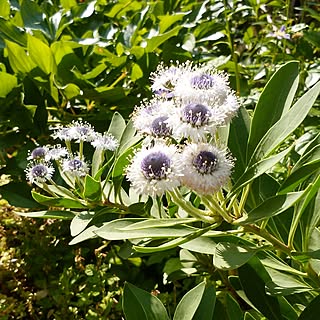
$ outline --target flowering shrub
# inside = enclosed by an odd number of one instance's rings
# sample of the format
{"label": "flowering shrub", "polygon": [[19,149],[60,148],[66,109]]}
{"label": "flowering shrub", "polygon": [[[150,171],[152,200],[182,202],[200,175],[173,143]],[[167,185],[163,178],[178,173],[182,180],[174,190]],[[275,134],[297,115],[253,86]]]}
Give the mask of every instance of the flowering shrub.
{"label": "flowering shrub", "polygon": [[[314,103],[320,91],[319,82],[291,106],[298,76],[297,62],[289,62],[281,67],[270,80],[262,94],[251,120],[228,85],[226,75],[216,72],[206,65],[197,66],[187,63],[166,68],[161,65],[151,77],[154,96],[137,106],[128,124],[116,112],[107,132],[97,133],[90,124],[79,121],[53,129],[52,137],[65,145],[36,147],[29,155],[30,162],[26,170],[27,179],[37,187],[32,193],[34,199],[43,205],[49,206],[49,210],[23,213],[31,217],[50,217],[71,219],[71,233],[74,237],[70,245],[92,238],[101,237],[107,240],[129,240],[132,253],[153,253],[179,247],[190,252],[212,256],[212,265],[219,270],[238,270],[241,283],[249,299],[254,299],[244,281],[259,268],[264,268],[269,280],[266,284],[268,292],[272,295],[316,290],[318,284],[303,280],[303,276],[317,271],[317,266],[311,262],[319,257],[316,243],[318,218],[312,204],[319,189],[319,177],[316,173],[319,159],[315,158],[318,136],[298,150],[299,143],[283,145],[284,141],[301,123]],[[294,151],[299,156],[290,174],[282,183],[272,177],[272,168]],[[130,320],[127,302],[131,291],[144,297],[139,303],[151,297],[133,286],[125,286],[123,309]],[[297,232],[303,222],[302,217],[313,220],[302,239],[297,238]],[[280,229],[290,212],[294,216],[285,234]],[[273,247],[287,257],[288,264],[272,253]],[[160,307],[163,319],[167,317],[165,309],[156,298],[152,298],[154,304]],[[195,288],[201,297],[205,291],[204,282]],[[280,300],[273,298],[274,307],[283,307]],[[189,313],[193,315],[198,309],[201,298]],[[281,277],[278,272],[285,267],[286,275]],[[178,306],[176,312],[179,316],[184,311]],[[266,315],[271,311],[261,308],[261,312]],[[250,234],[255,234],[256,241],[250,240]],[[279,93],[283,99],[274,99]],[[287,84],[277,88],[279,82]],[[268,101],[268,114],[264,108]],[[267,293],[262,294],[265,299],[269,299]],[[287,277],[292,285],[286,285]]]}
{"label": "flowering shrub", "polygon": [[[0,193],[12,205],[7,213],[50,219],[41,225],[34,219],[19,220],[33,225],[29,241],[20,225],[11,224],[13,238],[8,243],[8,249],[15,245],[20,256],[16,261],[13,252],[1,258],[0,279],[8,279],[7,264],[15,281],[2,281],[0,317],[25,317],[86,318],[109,317],[116,320],[122,311],[127,319],[194,319],[315,319],[319,311],[319,167],[319,100],[319,3],[303,1],[152,1],[105,0],[79,1],[5,0],[0,3],[0,54],[1,58],[0,87]],[[67,225],[50,218],[70,219],[71,236],[54,230]],[[31,268],[35,276],[19,281],[24,269]],[[50,233],[45,243],[34,230],[38,228]],[[61,250],[50,261],[50,251],[58,242]],[[1,234],[6,234],[7,218],[1,215],[5,228],[1,227]],[[48,274],[56,280],[50,284],[43,280]],[[21,301],[14,312],[11,301]],[[77,250],[81,247],[87,252],[81,256]],[[72,266],[72,249],[77,263]],[[15,297],[2,303],[10,294]]]}

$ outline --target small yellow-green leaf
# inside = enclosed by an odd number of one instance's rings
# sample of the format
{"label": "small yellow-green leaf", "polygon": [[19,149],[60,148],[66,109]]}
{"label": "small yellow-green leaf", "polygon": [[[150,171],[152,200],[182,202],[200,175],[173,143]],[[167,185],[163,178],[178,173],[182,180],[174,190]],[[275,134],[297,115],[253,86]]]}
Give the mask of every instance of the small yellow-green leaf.
{"label": "small yellow-green leaf", "polygon": [[14,76],[5,72],[0,72],[0,84],[1,82],[0,89],[0,98],[5,98],[17,85],[17,78]]}
{"label": "small yellow-green leaf", "polygon": [[29,34],[28,35],[28,51],[32,60],[43,72],[47,74],[54,73],[56,72],[56,64],[53,53],[52,52],[49,46],[43,42],[39,39]]}

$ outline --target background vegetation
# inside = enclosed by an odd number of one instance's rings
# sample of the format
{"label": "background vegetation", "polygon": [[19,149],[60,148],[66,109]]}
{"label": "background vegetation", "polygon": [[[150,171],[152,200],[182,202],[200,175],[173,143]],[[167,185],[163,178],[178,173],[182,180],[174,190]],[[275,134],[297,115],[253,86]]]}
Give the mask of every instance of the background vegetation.
{"label": "background vegetation", "polygon": [[[236,298],[235,290],[224,279],[231,274],[220,271],[218,275],[211,270],[214,266],[204,257],[185,256],[188,252],[174,249],[151,255],[143,254],[130,257],[126,243],[92,239],[73,246],[67,245],[71,240],[69,225],[63,221],[27,219],[13,214],[14,209],[21,212],[40,207],[31,196],[31,186],[26,183],[24,172],[28,150],[33,149],[37,143],[43,145],[51,141],[49,127],[57,123],[68,123],[79,117],[91,123],[100,131],[106,131],[115,112],[128,119],[135,105],[143,98],[150,97],[149,76],[160,62],[181,61],[210,62],[230,75],[230,83],[239,96],[242,104],[252,114],[261,92],[275,71],[287,61],[298,60],[300,74],[297,99],[320,79],[320,9],[317,1],[270,1],[266,0],[228,1],[103,1],[86,1],[64,0],[58,1],[0,0],[0,130],[1,202],[0,319],[121,319],[124,315],[121,302],[124,285],[126,281],[159,297],[171,315],[184,294],[201,282],[203,273],[211,274],[218,292],[215,313],[221,319],[282,319],[285,315],[269,314],[265,308]],[[319,134],[319,103],[318,99],[303,123],[288,140],[288,144],[298,139],[301,147]],[[273,168],[271,175],[279,181],[284,181],[296,160],[293,154]],[[304,309],[317,294],[294,292],[288,299],[297,311]],[[197,261],[197,266],[180,264],[184,260]],[[189,274],[184,270],[195,266],[196,272]]]}

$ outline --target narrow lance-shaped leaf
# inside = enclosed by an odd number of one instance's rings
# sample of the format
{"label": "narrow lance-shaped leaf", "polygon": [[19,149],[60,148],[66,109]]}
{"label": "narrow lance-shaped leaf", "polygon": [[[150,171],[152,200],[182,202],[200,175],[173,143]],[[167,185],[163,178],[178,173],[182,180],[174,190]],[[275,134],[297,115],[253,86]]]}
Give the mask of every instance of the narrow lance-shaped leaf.
{"label": "narrow lance-shaped leaf", "polygon": [[60,219],[69,220],[73,219],[76,214],[76,212],[74,212],[66,210],[48,210],[44,211],[24,212],[15,211],[16,214],[27,217],[34,218],[54,219]]}
{"label": "narrow lance-shaped leaf", "polygon": [[251,127],[247,153],[249,160],[254,150],[262,138],[269,129],[271,127],[287,112],[292,102],[297,89],[299,80],[298,65],[298,61],[291,61],[280,67],[268,82],[260,96],[257,106],[255,108]]}
{"label": "narrow lance-shaped leaf", "polygon": [[70,228],[71,234],[73,237],[79,234],[85,229],[92,220],[94,216],[94,212],[82,211],[84,212],[79,212],[72,220],[70,224]]}
{"label": "narrow lance-shaped leaf", "polygon": [[320,90],[320,82],[319,82],[305,93],[284,116],[270,128],[260,141],[255,150],[251,158],[250,163],[251,165],[258,161],[267,156],[282,142],[301,124],[313,105],[319,94]]}
{"label": "narrow lance-shaped leaf", "polygon": [[229,135],[228,146],[234,158],[236,158],[234,171],[232,176],[235,181],[242,175],[246,168],[246,153],[244,152],[247,148],[250,126],[250,118],[247,111],[244,107],[241,107],[236,117],[232,121],[230,125]]}
{"label": "narrow lance-shaped leaf", "polygon": [[201,301],[192,320],[201,320],[205,319],[210,320],[214,320],[214,312],[216,300],[216,292],[215,287],[214,285],[210,285],[206,287],[202,297]]}
{"label": "narrow lance-shaped leaf", "polygon": [[122,305],[126,320],[169,320],[167,312],[164,306],[160,300],[156,297],[148,292],[141,289],[129,283],[125,283],[124,288]]}
{"label": "narrow lance-shaped leaf", "polygon": [[292,148],[291,146],[283,151],[273,156],[271,156],[258,162],[247,168],[245,172],[243,174],[236,182],[233,186],[233,187],[229,195],[229,197],[254,179],[260,176],[275,165],[276,164],[284,157],[289,153]]}
{"label": "narrow lance-shaped leaf", "polygon": [[45,205],[50,206],[58,207],[73,208],[84,208],[86,207],[80,200],[78,201],[74,199],[68,198],[51,197],[43,195],[34,191],[32,193],[32,197],[38,202]]}
{"label": "narrow lance-shaped leaf", "polygon": [[263,219],[272,217],[277,215],[283,212],[295,204],[299,200],[300,200],[305,193],[305,190],[300,192],[296,192],[290,193],[283,195],[278,195],[268,199],[256,208],[249,212],[248,215],[241,218],[235,221],[236,224],[244,224],[253,223],[259,221]]}
{"label": "narrow lance-shaped leaf", "polygon": [[201,282],[201,283],[184,295],[177,307],[174,315],[173,320],[192,320],[195,313],[201,301],[205,288],[205,282]]}
{"label": "narrow lance-shaped leaf", "polygon": [[116,112],[115,112],[112,118],[108,131],[108,133],[112,134],[119,142],[126,126],[125,120],[123,118],[120,113]]}
{"label": "narrow lance-shaped leaf", "polygon": [[15,26],[11,21],[3,19],[4,18],[0,17],[0,28],[1,32],[4,36],[6,38],[11,41],[15,42],[22,46],[26,46],[27,44],[27,38],[26,34],[22,29]]}

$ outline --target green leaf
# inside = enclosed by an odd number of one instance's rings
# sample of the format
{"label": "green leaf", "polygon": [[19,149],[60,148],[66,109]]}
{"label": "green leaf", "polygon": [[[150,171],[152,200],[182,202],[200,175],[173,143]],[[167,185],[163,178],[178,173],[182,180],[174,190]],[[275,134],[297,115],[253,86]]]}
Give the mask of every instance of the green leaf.
{"label": "green leaf", "polygon": [[215,252],[213,256],[213,263],[217,269],[228,270],[236,269],[250,260],[252,256],[257,252],[249,248],[232,243],[224,242],[219,242],[215,248]]}
{"label": "green leaf", "polygon": [[175,13],[174,15],[170,15],[160,16],[159,14],[158,19],[160,20],[159,25],[159,32],[162,33],[163,33],[168,29],[175,23],[183,19],[183,17],[187,14],[185,13]]}
{"label": "green leaf", "polygon": [[[39,208],[39,204],[31,197],[31,189],[26,183],[20,182],[11,182],[5,185],[1,186],[0,187],[0,193],[3,199],[6,199],[12,206],[28,208]],[[19,192],[16,191],[19,190]]]}
{"label": "green leaf", "polygon": [[182,224],[186,224],[198,221],[198,219],[192,218],[174,218],[176,219],[168,218],[164,218],[162,219],[147,219],[130,225],[126,227],[121,229],[121,230],[125,231],[126,230],[130,231],[131,230],[145,229],[157,227],[168,227]]}
{"label": "green leaf", "polygon": [[216,298],[216,291],[214,285],[210,285],[205,288],[205,289],[200,303],[192,320],[204,320],[202,319],[210,320],[214,320],[214,313]]}
{"label": "green leaf", "polygon": [[277,122],[273,125],[267,133],[263,136],[253,154],[250,162],[252,163],[265,157],[269,155],[280,143],[286,139],[288,135],[294,131],[302,122],[312,107],[319,94],[320,90],[320,82],[318,82],[300,98],[286,114]]}
{"label": "green leaf", "polygon": [[119,143],[118,153],[120,154],[124,152],[126,152],[124,151],[138,142],[138,141],[142,139],[142,136],[138,134],[136,134],[136,129],[133,124],[133,120],[129,120],[121,136]]}
{"label": "green leaf", "polygon": [[119,112],[115,112],[113,116],[109,127],[108,132],[109,133],[115,137],[119,142],[126,127],[126,125],[125,121]]}
{"label": "green leaf", "polygon": [[59,86],[59,88],[63,93],[64,96],[69,100],[78,96],[81,96],[82,94],[82,90],[76,85],[72,83],[70,83],[60,88]]}
{"label": "green leaf", "polygon": [[32,60],[45,74],[56,73],[56,65],[53,53],[48,45],[43,42],[39,39],[35,37],[28,34],[28,51]]}
{"label": "green leaf", "polygon": [[73,218],[71,222],[70,227],[71,234],[73,237],[81,233],[87,226],[92,220],[94,216],[94,212],[84,211],[76,214]]}
{"label": "green leaf", "polygon": [[300,293],[305,292],[312,290],[312,288],[305,283],[296,276],[290,275],[273,269],[269,269],[268,272],[273,280],[266,283],[266,292],[272,295],[279,295],[283,296]]}
{"label": "green leaf", "polygon": [[237,301],[228,293],[227,294],[225,299],[226,311],[229,320],[242,320],[243,318],[243,312],[240,307]]}
{"label": "green leaf", "polygon": [[143,77],[143,72],[140,66],[136,63],[135,62],[132,66],[131,70],[131,74],[130,77],[133,82],[134,82]]}
{"label": "green leaf", "polygon": [[242,287],[247,297],[255,307],[257,309],[269,320],[283,320],[280,310],[280,306],[278,300],[274,297],[268,295],[265,291],[265,282],[261,273],[262,272],[257,272],[256,268],[260,268],[261,271],[263,271],[263,266],[258,264],[254,267],[248,264],[245,264],[238,269],[239,276]]}
{"label": "green leaf", "polygon": [[69,242],[69,245],[74,245],[79,243],[90,239],[97,238],[97,236],[95,233],[95,232],[99,227],[92,225],[79,234],[73,239]]}
{"label": "green leaf", "polygon": [[298,319],[299,320],[313,320],[318,319],[320,312],[320,295],[318,295],[318,296],[314,298],[308,306],[303,310]]}
{"label": "green leaf", "polygon": [[126,219],[120,219],[113,221],[105,223],[96,231],[96,234],[101,237],[108,240],[122,240],[126,239],[149,238],[153,238],[158,239],[165,238],[175,238],[187,235],[192,233],[199,229],[186,226],[180,226],[182,225],[167,227],[157,227],[148,229],[128,230],[122,230],[125,228],[137,222],[143,221],[145,219],[137,218],[128,218]]}
{"label": "green leaf", "polygon": [[25,48],[13,42],[7,40],[6,42],[8,54],[10,65],[15,73],[29,73],[32,69],[36,67],[36,66],[31,59],[29,55],[27,55]]}
{"label": "green leaf", "polygon": [[268,199],[256,208],[249,212],[247,216],[245,216],[235,221],[236,224],[245,224],[254,223],[263,219],[272,217],[277,215],[285,211],[292,206],[298,201],[300,200],[305,193],[305,190],[300,192],[296,192],[290,193],[283,195],[278,195]]}
{"label": "green leaf", "polygon": [[76,213],[71,211],[63,210],[47,210],[45,211],[25,212],[23,212],[15,211],[15,213],[21,216],[33,218],[55,219],[57,219],[69,220],[73,219]]}
{"label": "green leaf", "polygon": [[185,294],[179,303],[174,314],[173,320],[192,320],[195,313],[201,301],[205,288],[205,282],[202,282],[195,287]]}
{"label": "green leaf", "polygon": [[[294,213],[291,226],[289,233],[289,239],[291,235],[292,240],[293,239],[296,232],[296,227],[300,220],[303,227],[303,221],[310,217],[308,217],[301,219],[304,213],[312,199],[316,196],[320,189],[320,175],[318,175],[313,182],[314,183],[309,184],[308,188],[305,191],[305,196],[303,200],[297,207]],[[303,228],[303,233],[306,237],[307,238],[303,239],[305,243],[307,243],[312,231],[313,224],[312,224],[310,220]]]}
{"label": "green leaf", "polygon": [[45,24],[45,19],[46,17],[43,11],[37,3],[33,1],[27,0],[23,0],[20,6],[20,11],[23,22],[25,27],[30,29],[43,31],[48,37],[49,35],[48,28],[46,22]]}
{"label": "green leaf", "polygon": [[258,252],[258,256],[260,260],[260,261],[264,266],[267,270],[272,269],[283,271],[286,272],[300,276],[306,275],[302,272],[291,267],[277,257],[273,255],[269,252],[264,252],[260,255]]}
{"label": "green leaf", "polygon": [[318,171],[320,167],[320,159],[309,163],[305,164],[295,171],[292,172],[283,183],[278,194],[284,194],[288,192],[292,191],[297,187],[311,175]]}
{"label": "green leaf", "polygon": [[48,206],[60,207],[69,208],[86,208],[86,206],[79,201],[69,198],[62,198],[45,196],[41,194],[34,191],[32,191],[32,196],[35,200],[41,204]]}
{"label": "green leaf", "polygon": [[206,254],[214,255],[216,251],[215,250],[217,244],[213,239],[206,237],[200,237],[195,239],[181,245],[179,246],[182,248],[192,251],[201,253]]}
{"label": "green leaf", "polygon": [[169,31],[160,35],[154,36],[151,38],[147,40],[146,52],[149,53],[154,52],[158,47],[169,39],[175,36],[177,36],[182,26],[176,26]]}
{"label": "green leaf", "polygon": [[305,93],[281,119],[273,125],[261,139],[256,148],[250,160],[250,165],[261,159],[267,156],[299,126],[303,121],[312,107],[319,94],[320,90],[320,82],[319,82]]}
{"label": "green leaf", "polygon": [[0,17],[2,17],[6,19],[8,19],[10,14],[10,4],[8,0],[0,0]]}
{"label": "green leaf", "polygon": [[169,320],[169,318],[166,310],[162,303],[158,298],[151,294],[127,282],[124,285],[122,305],[123,311],[125,315],[126,320]]}
{"label": "green leaf", "polygon": [[0,84],[1,82],[0,89],[0,98],[5,98],[17,85],[17,78],[13,75],[4,72],[0,72]]}
{"label": "green leaf", "polygon": [[16,27],[13,23],[0,17],[0,29],[3,36],[4,34],[4,38],[17,43],[25,47],[27,44],[27,37],[25,31],[20,28]]}
{"label": "green leaf", "polygon": [[292,146],[273,156],[271,156],[256,163],[247,168],[240,178],[236,181],[229,195],[229,197],[250,182],[256,178],[260,176],[275,165],[292,150]]}
{"label": "green leaf", "polygon": [[209,226],[209,227],[196,230],[195,232],[189,234],[175,239],[164,243],[165,244],[157,245],[156,247],[144,246],[133,246],[134,250],[138,251],[136,252],[147,253],[156,252],[168,250],[174,248],[190,241],[197,238],[206,233],[211,229],[212,229],[212,226]]}
{"label": "green leaf", "polygon": [[247,166],[246,152],[244,152],[247,148],[250,126],[250,118],[247,111],[244,107],[240,107],[239,111],[236,117],[232,121],[230,125],[228,145],[232,155],[236,158],[234,170],[232,176],[235,181],[243,174]]}
{"label": "green leaf", "polygon": [[83,195],[85,199],[87,199],[91,201],[99,201],[101,198],[102,193],[101,190],[101,186],[100,182],[96,180],[89,175],[86,175],[84,183],[84,191]]}
{"label": "green leaf", "polygon": [[247,153],[249,159],[262,138],[271,127],[289,110],[299,83],[299,71],[298,69],[299,65],[297,61],[292,61],[285,64],[277,70],[268,82],[260,96],[259,100],[254,112],[249,138]]}

